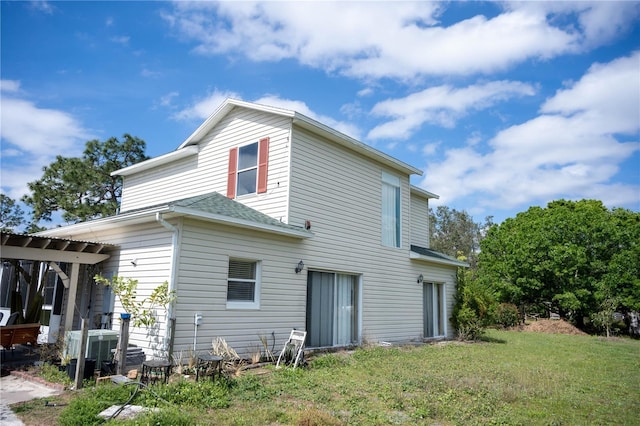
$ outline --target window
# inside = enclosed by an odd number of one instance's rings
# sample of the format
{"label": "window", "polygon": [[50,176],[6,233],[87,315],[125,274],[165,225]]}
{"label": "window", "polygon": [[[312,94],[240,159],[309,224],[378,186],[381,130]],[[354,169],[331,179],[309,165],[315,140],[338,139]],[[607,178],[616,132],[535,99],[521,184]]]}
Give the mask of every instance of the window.
{"label": "window", "polygon": [[442,337],[446,336],[446,315],[444,284],[424,283],[423,297],[424,303],[424,338],[438,337]]}
{"label": "window", "polygon": [[250,194],[267,192],[267,175],[269,143],[269,138],[264,138],[257,142],[239,147],[232,148],[229,153],[227,192],[229,198]]}
{"label": "window", "polygon": [[400,181],[398,177],[382,172],[382,245],[390,247],[401,247],[401,242],[400,195]]}
{"label": "window", "polygon": [[260,273],[259,262],[246,260],[230,259],[228,273],[227,304],[227,308],[234,308],[255,309],[259,308],[260,279]]}
{"label": "window", "polygon": [[237,184],[237,190],[236,195],[239,196],[256,192],[257,166],[258,143],[254,143],[239,148],[238,161]]}

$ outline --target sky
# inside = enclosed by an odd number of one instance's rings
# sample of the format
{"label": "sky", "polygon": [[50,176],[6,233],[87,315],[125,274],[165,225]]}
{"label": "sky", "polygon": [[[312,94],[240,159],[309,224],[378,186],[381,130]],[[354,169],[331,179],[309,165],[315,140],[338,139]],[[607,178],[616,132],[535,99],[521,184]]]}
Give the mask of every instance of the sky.
{"label": "sky", "polygon": [[107,2],[1,1],[0,73],[1,161],[0,181],[3,193],[18,201],[28,190],[27,183],[37,180],[56,155],[81,156],[86,141],[130,134],[147,142],[146,154],[153,157],[173,151],[228,97],[295,110],[422,170],[423,176],[412,176],[411,183],[441,197],[431,203],[469,212],[479,222],[492,215],[496,222],[557,199],[599,199],[607,206],[640,210],[640,2],[406,2],[384,1],[354,2]]}

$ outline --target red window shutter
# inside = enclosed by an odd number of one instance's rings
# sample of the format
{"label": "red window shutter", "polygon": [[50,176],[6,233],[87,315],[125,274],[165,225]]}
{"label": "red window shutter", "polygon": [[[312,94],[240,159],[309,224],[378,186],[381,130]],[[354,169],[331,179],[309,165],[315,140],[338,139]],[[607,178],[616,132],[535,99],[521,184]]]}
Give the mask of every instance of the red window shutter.
{"label": "red window shutter", "polygon": [[236,179],[237,165],[238,147],[232,148],[229,152],[228,174],[227,191],[227,197],[232,199],[235,198],[236,188]]}
{"label": "red window shutter", "polygon": [[257,193],[263,193],[267,191],[267,181],[268,167],[269,145],[269,137],[260,140],[258,150],[258,176]]}

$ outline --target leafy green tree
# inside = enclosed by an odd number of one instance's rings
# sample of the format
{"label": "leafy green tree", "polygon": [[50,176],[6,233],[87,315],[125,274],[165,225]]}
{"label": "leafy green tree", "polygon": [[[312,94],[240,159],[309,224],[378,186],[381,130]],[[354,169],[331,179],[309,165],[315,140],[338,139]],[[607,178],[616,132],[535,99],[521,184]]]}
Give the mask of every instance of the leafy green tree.
{"label": "leafy green tree", "polygon": [[122,194],[122,178],[110,175],[114,171],[148,159],[144,153],[146,145],[142,139],[125,134],[122,141],[114,137],[104,141],[92,140],[87,142],[82,157],[64,157],[59,155],[53,163],[43,168],[43,176],[38,180],[28,184],[31,194],[23,197],[23,201],[32,208],[34,225],[42,220],[50,221],[52,213],[62,211],[64,220],[72,223],[116,214]]}
{"label": "leafy green tree", "polygon": [[444,206],[438,206],[436,210],[430,209],[429,212],[430,238],[430,248],[453,257],[463,254],[471,266],[472,271],[476,266],[480,242],[488,230],[493,224],[493,218],[490,216],[486,217],[484,224],[474,222],[473,217],[465,211],[461,211]]}
{"label": "leafy green tree", "polygon": [[549,203],[546,208],[534,207],[492,228],[481,242],[478,277],[493,286],[500,301],[526,306],[547,304],[551,311],[559,313],[563,317],[573,319],[577,326],[584,327],[583,319],[601,311],[603,306],[611,307],[604,301],[615,296],[619,302],[615,309],[625,311],[638,308],[640,300],[638,265],[640,261],[640,214],[621,209],[609,210],[600,201],[592,200],[571,201],[559,200]]}
{"label": "leafy green tree", "polygon": [[15,200],[4,194],[0,194],[0,230],[3,232],[14,232],[14,229],[24,224],[25,223],[23,210],[16,204]]}

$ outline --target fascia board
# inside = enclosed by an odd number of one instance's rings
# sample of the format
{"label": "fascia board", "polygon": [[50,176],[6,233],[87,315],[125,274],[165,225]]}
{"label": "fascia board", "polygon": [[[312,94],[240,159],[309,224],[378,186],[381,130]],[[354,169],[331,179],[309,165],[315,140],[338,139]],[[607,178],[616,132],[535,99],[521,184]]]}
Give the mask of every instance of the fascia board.
{"label": "fascia board", "polygon": [[421,255],[421,254],[410,251],[410,259],[420,260],[425,261],[430,263],[446,265],[451,266],[464,267],[468,268],[470,266],[468,263],[459,261],[449,260],[436,258],[429,256]]}
{"label": "fascia board", "polygon": [[198,154],[199,149],[197,145],[185,147],[172,152],[123,168],[115,171],[110,174],[112,176],[127,176],[176,161],[191,156]]}
{"label": "fascia board", "polygon": [[36,233],[33,235],[40,236],[65,237],[70,235],[74,235],[80,233],[90,233],[94,231],[99,231],[110,228],[114,225],[123,223],[126,225],[155,221],[155,213],[160,212],[167,211],[167,206],[161,206],[156,208],[137,211],[129,213],[122,213],[117,215],[60,227],[54,228]]}
{"label": "fascia board", "polygon": [[438,195],[430,192],[416,186],[412,185],[410,187],[410,191],[417,194],[421,195],[426,198],[433,199],[438,199],[441,197]]}

